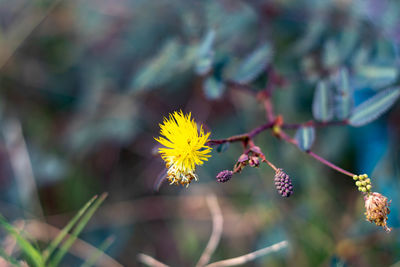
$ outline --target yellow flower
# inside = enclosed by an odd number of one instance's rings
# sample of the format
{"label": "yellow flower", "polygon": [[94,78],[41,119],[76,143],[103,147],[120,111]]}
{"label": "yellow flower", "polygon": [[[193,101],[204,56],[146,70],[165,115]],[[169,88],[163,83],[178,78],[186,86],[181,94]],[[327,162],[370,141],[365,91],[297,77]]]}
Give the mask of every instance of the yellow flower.
{"label": "yellow flower", "polygon": [[188,186],[193,179],[197,180],[195,169],[196,165],[202,165],[204,161],[207,161],[210,156],[211,148],[205,145],[208,140],[210,133],[205,133],[201,125],[199,130],[190,113],[185,115],[182,111],[178,112],[175,111],[174,113],[169,115],[169,118],[164,118],[163,124],[160,124],[160,134],[165,137],[159,137],[154,139],[166,147],[158,148],[162,158],[166,163],[167,171],[167,178],[171,184],[179,184]]}

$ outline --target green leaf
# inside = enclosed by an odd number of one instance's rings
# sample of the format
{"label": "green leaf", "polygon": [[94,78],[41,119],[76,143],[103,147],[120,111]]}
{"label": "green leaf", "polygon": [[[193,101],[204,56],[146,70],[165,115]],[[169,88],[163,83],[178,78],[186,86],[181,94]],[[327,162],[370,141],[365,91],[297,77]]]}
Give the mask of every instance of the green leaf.
{"label": "green leaf", "polygon": [[327,81],[318,81],[316,89],[314,95],[312,107],[312,111],[313,115],[316,120],[324,122],[328,121],[332,119],[334,114],[333,103],[333,98],[331,89]]}
{"label": "green leaf", "polygon": [[224,84],[213,77],[209,77],[204,81],[203,86],[203,90],[207,98],[212,100],[217,99],[221,97],[224,91]]}
{"label": "green leaf", "polygon": [[334,109],[336,117],[340,120],[347,119],[350,115],[354,106],[353,91],[350,85],[348,72],[346,68],[340,69],[335,81],[336,83],[335,102]]}
{"label": "green leaf", "polygon": [[307,127],[300,127],[297,131],[295,135],[295,138],[297,142],[298,147],[303,151],[307,151],[311,149],[312,146],[315,139],[315,128],[310,126],[305,126]]}
{"label": "green leaf", "polygon": [[352,113],[349,120],[350,125],[355,126],[362,126],[366,124],[371,122],[376,119],[390,108],[396,101],[400,95],[400,87],[392,87],[379,92],[374,96],[357,106]]}
{"label": "green leaf", "polygon": [[272,57],[272,48],[269,43],[265,43],[250,54],[240,65],[236,72],[231,79],[239,83],[247,83],[253,80],[266,69],[267,65],[269,64]]}
{"label": "green leaf", "polygon": [[366,88],[364,87],[373,88],[378,88],[387,86],[395,82],[399,74],[398,69],[396,65],[392,65],[374,64],[373,63],[359,66],[355,69],[354,83],[357,88]]}
{"label": "green leaf", "polygon": [[331,40],[328,40],[324,45],[323,49],[323,53],[322,62],[325,68],[333,68],[337,66],[339,64],[340,60],[340,56],[339,52],[338,47],[335,41]]}
{"label": "green leaf", "polygon": [[58,266],[60,262],[65,255],[73,244],[90,219],[105,199],[107,197],[107,193],[103,193],[98,199],[97,198],[91,207],[90,207],[82,218],[81,220],[76,226],[73,231],[65,241],[57,252],[51,260],[49,265],[54,267]]}
{"label": "green leaf", "polygon": [[138,72],[135,76],[132,82],[131,86],[134,91],[153,88],[161,85],[165,83],[171,79],[175,75],[177,66],[181,59],[182,45],[176,40],[173,39],[166,42],[157,54],[144,65]]}
{"label": "green leaf", "polygon": [[229,142],[227,142],[220,144],[216,149],[216,150],[218,153],[222,153],[226,151],[229,147],[230,146]]}
{"label": "green leaf", "polygon": [[81,266],[82,267],[90,267],[94,265],[102,254],[109,248],[114,241],[114,239],[113,237],[109,237],[99,246],[97,251],[90,256]]}
{"label": "green leaf", "polygon": [[214,30],[210,30],[204,38],[198,49],[197,56],[195,64],[195,70],[198,75],[203,75],[209,72],[211,69],[213,62],[214,55],[213,46],[215,38],[215,32]]}
{"label": "green leaf", "polygon": [[60,232],[57,236],[57,237],[53,239],[49,246],[43,251],[43,255],[45,262],[49,258],[56,248],[62,241],[67,235],[68,233],[74,226],[80,218],[84,215],[87,210],[97,198],[97,194],[85,204],[78,212],[69,222]]}
{"label": "green leaf", "polygon": [[21,235],[17,229],[6,221],[4,217],[0,214],[0,225],[10,234],[16,239],[16,242],[21,249],[27,256],[32,262],[35,266],[41,267],[44,266],[44,261],[39,251],[35,249],[33,245],[26,239]]}

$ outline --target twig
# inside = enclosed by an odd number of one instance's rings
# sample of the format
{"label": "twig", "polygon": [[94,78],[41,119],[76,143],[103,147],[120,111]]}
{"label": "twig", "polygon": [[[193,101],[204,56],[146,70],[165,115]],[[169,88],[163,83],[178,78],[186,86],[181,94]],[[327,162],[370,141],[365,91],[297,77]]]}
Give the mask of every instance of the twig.
{"label": "twig", "polygon": [[352,177],[356,174],[354,174],[343,169],[330,162],[318,155],[311,151],[308,151],[307,154],[308,154],[317,160],[326,165],[337,171],[342,173],[351,177]]}
{"label": "twig", "polygon": [[264,131],[273,127],[274,123],[273,122],[271,123],[267,123],[255,128],[249,132],[247,133],[242,134],[233,136],[230,137],[225,139],[221,139],[211,140],[207,142],[207,145],[211,145],[209,146],[216,145],[226,143],[238,142],[240,141],[242,142],[253,138],[260,133]]}
{"label": "twig", "polygon": [[295,123],[291,124],[285,123],[280,127],[283,129],[297,129],[301,127],[309,126],[318,127],[337,126],[341,126],[348,125],[348,121],[347,120],[341,121],[322,122],[317,122],[312,120],[302,123]]}
{"label": "twig", "polygon": [[169,267],[169,266],[155,259],[148,255],[141,253],[140,252],[137,256],[137,259],[144,264],[149,265],[147,266],[158,267]]}
{"label": "twig", "polygon": [[216,262],[206,265],[206,267],[217,267],[230,266],[234,266],[244,264],[250,261],[254,260],[259,257],[267,255],[269,253],[277,251],[285,247],[287,247],[288,243],[287,241],[282,241],[280,242],[265,248],[237,257],[229,259]]}
{"label": "twig", "polygon": [[199,267],[205,266],[209,261],[213,253],[217,247],[220,240],[223,228],[223,217],[217,199],[215,195],[211,195],[206,198],[208,206],[212,216],[213,226],[211,235],[208,243],[196,266]]}

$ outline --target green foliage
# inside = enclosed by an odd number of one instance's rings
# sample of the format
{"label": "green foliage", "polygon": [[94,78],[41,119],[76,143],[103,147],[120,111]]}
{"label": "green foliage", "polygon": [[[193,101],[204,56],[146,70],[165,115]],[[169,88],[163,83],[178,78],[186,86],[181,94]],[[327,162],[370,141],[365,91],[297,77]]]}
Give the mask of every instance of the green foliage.
{"label": "green foliage", "polygon": [[14,237],[18,245],[21,249],[31,261],[34,266],[40,267],[44,266],[44,259],[39,251],[24,237],[19,233],[18,229],[17,229],[6,221],[5,218],[0,215],[0,224],[8,233]]}
{"label": "green foliage", "polygon": [[60,248],[56,253],[50,260],[49,265],[54,267],[58,266],[58,265],[62,259],[66,254],[77,238],[95,212],[99,207],[108,195],[104,193],[97,199],[94,202],[83,216],[79,223],[77,223],[74,229],[69,236],[63,243]]}
{"label": "green foliage", "polygon": [[213,47],[215,39],[216,32],[214,30],[210,30],[205,36],[201,43],[200,43],[197,54],[195,65],[195,70],[198,75],[203,75],[207,73],[211,70],[213,62],[214,56],[214,52]]}
{"label": "green foliage", "polygon": [[93,203],[97,198],[97,194],[83,206],[78,212],[69,222],[60,232],[55,239],[53,239],[49,245],[43,252],[44,259],[46,260],[51,256],[54,251],[64,239],[68,234],[69,232],[75,225],[81,217],[85,214],[88,209]]}
{"label": "green foliage", "polygon": [[98,246],[98,250],[94,253],[88,258],[85,261],[81,266],[82,267],[90,267],[95,265],[99,257],[111,246],[114,241],[114,238],[110,237],[112,238],[108,238]]}
{"label": "green foliage", "polygon": [[[77,237],[86,225],[95,212],[108,195],[103,193],[100,197],[95,196],[85,204],[64,228],[60,232],[55,239],[54,238],[45,250],[41,251],[33,246],[31,242],[18,231],[15,227],[10,224],[0,215],[0,224],[8,233],[14,237],[18,245],[33,265],[38,267],[51,266],[57,267],[75,241]],[[1,256],[10,263],[16,266],[20,266],[18,260],[8,255],[1,249],[0,252],[0,256]],[[95,262],[99,255],[98,253],[86,261],[86,266],[90,266]],[[107,249],[110,244],[110,240],[106,239],[108,241],[101,246],[100,253],[106,249]],[[61,247],[56,251],[57,247],[61,244]],[[69,235],[69,233],[73,227],[74,229]],[[55,253],[53,257],[53,252]]]}
{"label": "green foliage", "polygon": [[330,85],[327,81],[318,81],[315,91],[313,100],[312,109],[313,115],[316,120],[324,122],[330,121],[333,117],[334,116],[333,99],[333,94]]}
{"label": "green foliage", "polygon": [[213,99],[217,99],[221,97],[224,91],[225,87],[225,86],[222,82],[217,80],[215,77],[211,76],[206,79],[203,84],[203,89],[206,97],[211,100]]}
{"label": "green foliage", "polygon": [[350,85],[348,70],[345,67],[339,70],[336,81],[335,100],[334,108],[335,114],[337,119],[342,120],[347,119],[350,115],[352,111],[354,104],[353,95],[353,91]]}
{"label": "green foliage", "polygon": [[315,128],[313,127],[308,126],[306,127],[300,127],[297,131],[295,135],[295,138],[297,142],[298,147],[303,151],[307,151],[310,150],[314,142],[315,138]]}
{"label": "green foliage", "polygon": [[244,84],[252,81],[253,80],[264,71],[270,62],[273,54],[271,45],[268,42],[260,46],[244,59],[235,72],[230,78],[235,81],[239,83],[243,83]]}
{"label": "green foliage", "polygon": [[359,127],[371,122],[376,119],[393,106],[396,101],[400,95],[400,87],[393,87],[384,90],[378,93],[374,96],[357,106],[352,113],[349,119],[350,125]]}
{"label": "green foliage", "polygon": [[173,39],[168,41],[164,44],[156,55],[147,62],[135,76],[132,82],[131,88],[135,91],[139,90],[150,89],[161,85],[169,81],[176,73],[180,68],[180,63],[182,59],[183,55],[184,48],[177,40]]}

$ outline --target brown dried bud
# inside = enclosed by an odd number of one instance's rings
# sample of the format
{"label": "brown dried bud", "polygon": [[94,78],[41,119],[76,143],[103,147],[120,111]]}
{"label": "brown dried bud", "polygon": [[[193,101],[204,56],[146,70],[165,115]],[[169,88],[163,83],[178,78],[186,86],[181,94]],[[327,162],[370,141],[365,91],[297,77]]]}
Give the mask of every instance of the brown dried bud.
{"label": "brown dried bud", "polygon": [[228,170],[224,170],[219,173],[218,174],[216,177],[217,181],[221,183],[223,183],[229,181],[232,177],[233,176],[233,172]]}
{"label": "brown dried bud", "polygon": [[379,193],[375,192],[369,194],[364,197],[366,212],[365,211],[366,218],[369,222],[373,222],[374,223],[378,226],[382,226],[386,232],[390,232],[392,230],[387,225],[388,214],[390,213],[389,205],[390,203],[387,198]]}

